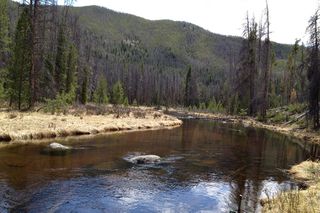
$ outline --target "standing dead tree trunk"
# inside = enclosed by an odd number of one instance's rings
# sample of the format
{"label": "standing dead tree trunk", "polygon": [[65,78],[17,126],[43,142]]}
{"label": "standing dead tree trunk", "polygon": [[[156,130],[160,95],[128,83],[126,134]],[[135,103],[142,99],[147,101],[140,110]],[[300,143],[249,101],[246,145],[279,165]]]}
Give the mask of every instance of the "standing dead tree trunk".
{"label": "standing dead tree trunk", "polygon": [[256,90],[256,85],[255,85],[257,74],[256,52],[257,42],[257,25],[253,17],[251,24],[248,39],[249,50],[248,53],[248,60],[249,80],[249,91],[250,96],[249,109],[249,115],[255,115],[257,111],[257,107]]}
{"label": "standing dead tree trunk", "polygon": [[271,50],[270,31],[270,27],[269,12],[268,1],[266,4],[266,38],[264,42],[264,46],[263,50],[264,50],[263,70],[263,89],[261,102],[261,106],[260,115],[261,115],[263,119],[265,119],[267,110],[269,103],[269,88],[270,84],[271,68]]}
{"label": "standing dead tree trunk", "polygon": [[318,27],[319,15],[319,11],[317,10],[314,16],[312,16],[309,22],[309,25],[307,29],[309,31],[310,35],[310,42],[311,48],[309,58],[308,76],[309,84],[309,116],[313,121],[313,125],[314,129],[319,129],[320,125],[319,120],[319,86],[320,88],[319,79],[320,81],[319,72],[319,34]]}

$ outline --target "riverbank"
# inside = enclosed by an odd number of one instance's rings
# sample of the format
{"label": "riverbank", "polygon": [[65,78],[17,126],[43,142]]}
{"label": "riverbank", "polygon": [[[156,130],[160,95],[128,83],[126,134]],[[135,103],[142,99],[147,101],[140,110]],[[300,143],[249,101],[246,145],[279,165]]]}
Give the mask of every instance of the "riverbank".
{"label": "riverbank", "polygon": [[295,180],[300,181],[307,185],[307,189],[303,190],[292,190],[287,192],[283,192],[274,197],[269,198],[262,201],[263,207],[263,213],[278,213],[289,212],[293,213],[308,212],[320,212],[320,202],[319,204],[320,196],[320,162],[306,161],[292,167],[289,171],[291,175]]}
{"label": "riverbank", "polygon": [[[293,179],[305,186],[305,189],[294,190],[273,195],[268,198],[261,201],[263,207],[262,212],[271,213],[280,213],[289,212],[293,213],[308,212],[320,212],[320,161],[305,161],[297,165],[293,165],[291,169],[288,172]],[[320,133],[306,128],[301,128],[301,126],[295,122],[274,123],[269,120],[265,123],[259,121],[254,118],[246,116],[233,116],[221,114],[217,114],[197,112],[190,112],[183,109],[178,110],[176,109],[170,109],[170,114],[180,117],[209,119],[224,122],[240,124],[249,127],[261,128],[280,133],[287,136],[302,142],[301,144],[305,144],[307,143],[319,147],[320,143]],[[312,154],[319,157],[320,155],[320,150],[314,149]]]}
{"label": "riverbank", "polygon": [[166,115],[161,111],[154,110],[153,108],[143,107],[118,108],[110,107],[101,111],[101,107],[99,110],[89,106],[90,110],[87,108],[83,109],[74,108],[69,110],[63,114],[50,114],[42,112],[28,112],[8,111],[2,110],[0,113],[0,141],[9,143],[12,142],[26,142],[26,141],[57,138],[61,138],[70,136],[91,135],[95,135],[101,133],[141,130],[165,128],[176,127],[182,125],[182,121],[172,116]]}
{"label": "riverbank", "polygon": [[270,122],[266,123],[261,122],[256,119],[252,117],[246,116],[236,116],[221,114],[217,114],[201,112],[192,112],[182,109],[169,109],[169,114],[173,115],[179,118],[185,117],[186,118],[197,118],[208,119],[225,122],[241,124],[245,126],[249,126],[257,128],[261,128],[266,129],[280,133],[290,137],[292,137],[311,144],[320,144],[320,133],[306,128],[302,128],[294,122],[289,124],[285,123],[274,123]]}

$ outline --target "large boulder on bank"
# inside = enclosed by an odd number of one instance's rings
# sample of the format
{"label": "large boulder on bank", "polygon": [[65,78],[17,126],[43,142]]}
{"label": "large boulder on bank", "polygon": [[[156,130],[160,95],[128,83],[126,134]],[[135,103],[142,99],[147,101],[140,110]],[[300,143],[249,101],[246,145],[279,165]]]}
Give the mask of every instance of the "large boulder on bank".
{"label": "large boulder on bank", "polygon": [[67,146],[61,145],[63,144],[55,143],[51,143],[50,145],[49,143],[49,148],[53,150],[60,150],[61,151],[66,150],[70,150],[71,148]]}
{"label": "large boulder on bank", "polygon": [[155,155],[142,155],[140,156],[136,156],[129,159],[130,162],[136,164],[144,164],[160,162],[161,158],[159,156]]}

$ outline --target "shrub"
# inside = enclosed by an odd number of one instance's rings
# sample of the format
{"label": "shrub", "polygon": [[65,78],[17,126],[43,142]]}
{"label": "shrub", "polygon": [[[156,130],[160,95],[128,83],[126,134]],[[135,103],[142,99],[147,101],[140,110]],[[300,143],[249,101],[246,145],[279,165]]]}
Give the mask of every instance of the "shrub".
{"label": "shrub", "polygon": [[241,116],[246,116],[248,113],[248,109],[245,109],[241,108],[239,114]]}
{"label": "shrub", "polygon": [[45,100],[46,104],[45,103],[44,111],[48,113],[49,112],[53,114],[57,112],[58,113],[62,113],[60,112],[66,113],[68,106],[72,104],[74,100],[74,96],[70,93],[62,93],[57,95],[56,99],[47,99]]}
{"label": "shrub", "polygon": [[222,103],[220,102],[216,102],[214,98],[212,102],[211,100],[208,105],[208,109],[207,107],[208,111],[209,111],[213,113],[225,113],[225,109]]}
{"label": "shrub", "polygon": [[94,102],[98,104],[106,104],[110,101],[109,100],[107,88],[107,83],[106,79],[102,76],[101,76],[96,89],[94,93]]}
{"label": "shrub", "polygon": [[4,100],[5,98],[5,90],[4,90],[2,82],[0,80],[0,102]]}
{"label": "shrub", "polygon": [[135,98],[132,104],[134,106],[138,106],[137,100]]}
{"label": "shrub", "polygon": [[113,108],[112,113],[112,115],[113,113],[115,118],[128,117],[130,115],[131,109],[127,107],[124,107],[115,105]]}
{"label": "shrub", "polygon": [[271,108],[273,108],[281,106],[281,96],[279,95],[274,94],[276,93],[272,93],[270,96],[270,104]]}
{"label": "shrub", "polygon": [[146,116],[146,112],[138,110],[139,111],[134,111],[133,114],[135,118],[145,118]]}
{"label": "shrub", "polygon": [[271,118],[270,121],[275,123],[279,123],[286,122],[288,119],[288,117],[285,113],[279,112],[275,114],[274,117]]}
{"label": "shrub", "polygon": [[112,100],[113,104],[117,104],[119,105],[123,104],[125,99],[124,90],[122,85],[120,81],[117,81],[117,83],[115,83],[112,89]]}
{"label": "shrub", "polygon": [[127,97],[126,97],[123,102],[124,107],[125,106],[129,106],[129,102]]}
{"label": "shrub", "polygon": [[288,112],[291,114],[302,113],[306,108],[306,104],[302,103],[295,103],[297,104],[292,104],[288,105]]}
{"label": "shrub", "polygon": [[205,110],[206,108],[206,104],[202,102],[201,104],[200,102],[199,109],[201,110]]}

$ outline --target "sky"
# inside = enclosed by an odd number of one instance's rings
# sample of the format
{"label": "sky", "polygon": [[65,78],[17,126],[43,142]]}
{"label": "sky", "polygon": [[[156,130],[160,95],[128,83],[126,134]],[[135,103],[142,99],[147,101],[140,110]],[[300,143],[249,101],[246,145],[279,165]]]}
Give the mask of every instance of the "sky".
{"label": "sky", "polygon": [[[151,20],[168,19],[178,21],[184,21],[192,23],[212,32],[227,35],[232,35],[241,36],[243,23],[247,12],[251,15],[255,15],[256,19],[259,20],[264,10],[266,4],[266,0],[77,0],[74,6],[97,5],[102,6],[117,11],[132,14]],[[307,42],[306,27],[310,16],[314,14],[320,0],[268,0],[269,6],[271,27],[271,40],[282,43],[294,43],[297,38]]]}

